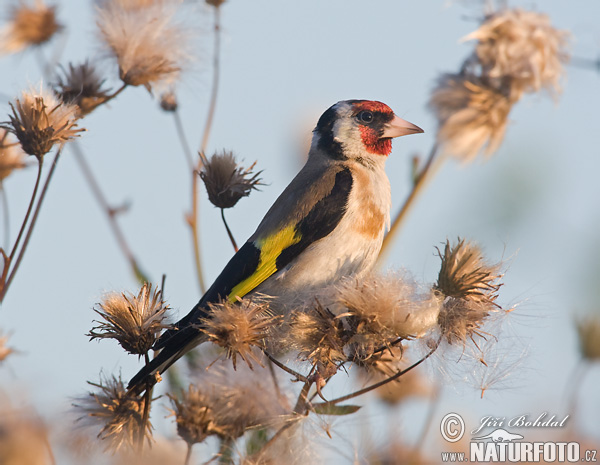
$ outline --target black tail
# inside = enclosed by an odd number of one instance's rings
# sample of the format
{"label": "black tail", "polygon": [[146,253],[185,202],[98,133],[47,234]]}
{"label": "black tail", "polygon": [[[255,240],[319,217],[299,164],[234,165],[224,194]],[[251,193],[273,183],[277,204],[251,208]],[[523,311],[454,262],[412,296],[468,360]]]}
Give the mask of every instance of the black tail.
{"label": "black tail", "polygon": [[136,393],[140,393],[153,385],[157,382],[157,373],[162,373],[187,352],[203,341],[202,334],[194,326],[188,326],[176,331],[167,341],[160,353],[137,373],[130,381],[128,385],[128,391]]}

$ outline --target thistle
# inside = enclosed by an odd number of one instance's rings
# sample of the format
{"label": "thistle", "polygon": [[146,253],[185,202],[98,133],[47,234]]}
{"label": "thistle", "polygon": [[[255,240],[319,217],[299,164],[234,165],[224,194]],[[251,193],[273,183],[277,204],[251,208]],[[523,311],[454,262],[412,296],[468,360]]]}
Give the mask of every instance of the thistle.
{"label": "thistle", "polygon": [[153,292],[151,284],[145,283],[137,295],[121,293],[121,294],[114,293],[107,295],[94,311],[101,316],[104,321],[96,321],[100,324],[93,328],[88,335],[91,340],[107,338],[116,339],[123,348],[131,354],[144,355],[151,349],[161,331],[169,326],[165,322],[168,305],[163,301],[161,292],[155,288]]}
{"label": "thistle", "polygon": [[[87,382],[96,389],[96,392],[89,392],[87,396],[79,398],[73,406],[83,415],[78,419],[87,427],[100,427],[98,438],[108,441],[106,449],[116,451],[124,446],[131,448],[135,446],[140,434],[140,428],[144,407],[145,398],[138,398],[127,393],[125,386],[120,378],[112,377],[101,379],[99,383]],[[150,422],[146,422],[144,430],[144,437],[150,442],[152,427]]]}
{"label": "thistle", "polygon": [[10,104],[13,114],[9,115],[10,121],[2,125],[3,128],[16,135],[23,149],[27,154],[35,156],[40,159],[53,148],[54,144],[62,145],[78,135],[83,129],[77,129],[77,108],[73,105],[58,101],[54,95],[40,89],[40,92],[22,92],[22,99],[16,99],[14,104]]}
{"label": "thistle", "polygon": [[260,178],[258,178],[262,171],[255,173],[252,172],[256,162],[246,169],[238,165],[236,160],[232,152],[223,151],[222,153],[215,153],[209,160],[202,154],[200,154],[203,164],[200,175],[206,187],[210,202],[217,207],[223,209],[233,207],[243,197],[248,196],[253,189],[257,189],[257,185],[262,185]]}
{"label": "thistle", "polygon": [[9,22],[0,31],[0,53],[12,53],[20,51],[28,47],[43,45],[51,39],[62,27],[56,20],[56,6],[46,6],[43,0],[35,0],[32,4],[28,5],[25,1],[21,0],[18,4],[14,4],[11,8]]}
{"label": "thistle", "polygon": [[95,67],[87,61],[79,65],[74,65],[70,62],[67,69],[62,68],[62,75],[57,76],[56,82],[54,86],[56,92],[63,102],[76,105],[78,108],[78,116],[83,117],[92,111],[99,105],[106,101],[108,96],[108,92],[102,88],[105,80],[100,78]]}

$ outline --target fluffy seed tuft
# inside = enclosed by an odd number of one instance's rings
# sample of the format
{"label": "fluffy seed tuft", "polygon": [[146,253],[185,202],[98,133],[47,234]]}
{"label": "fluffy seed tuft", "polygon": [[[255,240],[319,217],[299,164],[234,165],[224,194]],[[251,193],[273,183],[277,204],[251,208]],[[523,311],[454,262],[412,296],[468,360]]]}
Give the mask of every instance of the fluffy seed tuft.
{"label": "fluffy seed tuft", "polygon": [[182,70],[190,60],[190,32],[180,24],[176,23],[174,19],[176,5],[165,2],[155,2],[147,7],[133,8],[126,8],[118,2],[109,2],[97,8],[97,25],[100,32],[100,36],[106,47],[107,51],[118,63],[120,79],[127,85],[146,87],[150,92],[155,85],[167,85],[173,83],[179,76]]}
{"label": "fluffy seed tuft", "polygon": [[433,288],[445,298],[438,318],[438,322],[445,338],[451,344],[455,342],[466,342],[467,337],[472,339],[473,334],[480,334],[478,331],[490,313],[500,308],[495,302],[498,296],[498,291],[502,284],[498,282],[502,276],[499,272],[499,265],[487,265],[478,247],[459,239],[456,244],[452,246],[447,240],[443,254],[438,248],[438,253],[441,259],[441,266],[437,283]]}
{"label": "fluffy seed tuft", "polygon": [[508,117],[512,104],[507,95],[507,89],[497,89],[474,75],[462,72],[458,74],[445,74],[440,77],[429,101],[429,106],[436,114],[439,126],[437,138],[443,150],[467,162],[473,160],[485,146],[485,152],[488,156],[495,152],[502,142],[505,133]]}
{"label": "fluffy seed tuft", "polygon": [[262,185],[261,180],[258,176],[263,172],[252,173],[256,162],[246,169],[238,165],[236,160],[232,152],[224,151],[221,153],[214,153],[209,160],[202,154],[200,154],[203,162],[203,166],[200,172],[200,176],[206,187],[210,202],[218,208],[231,208],[243,197],[248,196],[253,189],[257,189],[257,185]]}
{"label": "fluffy seed tuft", "polygon": [[[121,379],[114,376],[107,378],[102,376],[99,383],[87,382],[96,389],[96,392],[89,392],[87,396],[80,398],[72,405],[83,415],[77,420],[83,422],[86,427],[101,427],[98,438],[108,441],[106,450],[116,451],[124,446],[130,448],[134,447],[139,436],[144,407],[144,398],[138,398],[127,393],[125,386]],[[147,421],[144,433],[146,438],[150,443],[152,427]]]}
{"label": "fluffy seed tuft", "polygon": [[237,355],[252,369],[252,360],[260,364],[260,360],[253,351],[253,347],[263,348],[270,329],[279,321],[278,317],[271,314],[268,309],[268,305],[264,303],[256,303],[250,300],[242,300],[238,303],[233,303],[226,301],[214,304],[209,304],[210,315],[203,320],[200,330],[206,334],[208,340],[226,349],[227,357],[231,359],[235,370],[237,363]]}
{"label": "fluffy seed tuft", "polygon": [[53,93],[45,92],[41,87],[39,91],[22,92],[22,99],[16,99],[14,104],[10,104],[13,114],[9,115],[10,121],[2,125],[3,128],[15,134],[21,144],[22,149],[28,154],[41,158],[52,149],[55,144],[62,145],[79,134],[84,129],[76,129],[77,110],[75,106],[59,101]]}
{"label": "fluffy seed tuft", "polygon": [[169,326],[165,323],[166,313],[169,307],[162,299],[161,290],[155,289],[153,293],[151,284],[146,283],[142,287],[137,296],[130,294],[124,294],[112,293],[106,296],[94,311],[102,317],[104,321],[95,321],[100,324],[93,328],[88,335],[91,339],[115,338],[123,348],[131,354],[144,355],[151,349],[161,331]]}
{"label": "fluffy seed tuft", "polygon": [[1,29],[0,34],[0,53],[13,53],[18,52],[30,46],[39,46],[50,40],[62,27],[56,20],[56,6],[46,6],[43,0],[37,0],[29,5],[24,1],[20,0],[19,3],[14,5],[11,9],[10,18],[10,22]]}
{"label": "fluffy seed tuft", "polygon": [[501,79],[510,78],[512,86],[521,92],[536,92],[543,89],[553,92],[560,92],[560,81],[564,73],[563,65],[570,58],[567,49],[569,33],[552,27],[548,15],[516,8],[500,11],[486,17],[479,29],[466,36],[463,40],[477,40],[475,54],[484,74],[493,79]]}

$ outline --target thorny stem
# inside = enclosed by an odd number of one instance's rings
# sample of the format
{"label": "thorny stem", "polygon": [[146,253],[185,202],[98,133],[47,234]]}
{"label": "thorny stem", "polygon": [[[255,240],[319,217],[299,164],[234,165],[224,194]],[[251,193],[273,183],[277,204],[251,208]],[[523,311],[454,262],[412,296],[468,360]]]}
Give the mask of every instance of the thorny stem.
{"label": "thorny stem", "polygon": [[[147,382],[146,389],[144,395],[144,408],[139,430],[138,445],[140,454],[142,452],[146,428],[149,419],[150,409],[150,405],[152,400],[152,396],[153,386],[150,382]],[[147,351],[144,355],[146,367],[151,362]]]}
{"label": "thorny stem", "polygon": [[365,394],[397,379],[418,366],[430,357],[437,349],[443,337],[440,337],[436,342],[433,348],[422,358],[404,370],[400,370],[393,375],[379,382],[366,387],[353,393],[333,399],[327,402],[324,402],[318,405],[326,406],[332,405],[357,397]]}
{"label": "thorny stem", "polygon": [[415,179],[412,189],[400,210],[392,222],[389,232],[384,238],[381,250],[378,259],[378,264],[382,265],[389,251],[389,247],[400,229],[402,223],[416,198],[425,185],[428,178],[428,174],[438,151],[438,145],[434,144],[425,165]]}
{"label": "thorny stem", "polygon": [[149,281],[145,274],[142,271],[121,229],[117,220],[117,210],[110,206],[94,174],[87,161],[78,141],[74,140],[71,145],[72,151],[79,166],[96,200],[106,215],[110,227],[121,251],[129,263],[133,273],[139,281],[143,283]]}
{"label": "thorny stem", "polygon": [[[38,207],[30,225],[29,230],[16,263],[9,276],[7,276],[11,265],[14,258],[30,217],[40,184],[43,164],[43,156],[37,157],[38,163],[38,170],[33,191],[26,214],[13,247],[9,256],[5,258],[4,267],[0,281],[0,285],[2,288],[0,292],[0,303],[3,301],[15,271],[17,269],[24,250],[26,247],[29,235],[33,227],[39,206],[43,197],[38,200]],[[60,149],[54,160],[53,165],[46,182],[46,187],[60,153]],[[44,196],[45,188],[41,195]]]}
{"label": "thorny stem", "polygon": [[234,237],[226,221],[223,208],[221,208],[221,216],[229,238],[231,242],[235,252],[237,253],[238,251],[239,250]]}

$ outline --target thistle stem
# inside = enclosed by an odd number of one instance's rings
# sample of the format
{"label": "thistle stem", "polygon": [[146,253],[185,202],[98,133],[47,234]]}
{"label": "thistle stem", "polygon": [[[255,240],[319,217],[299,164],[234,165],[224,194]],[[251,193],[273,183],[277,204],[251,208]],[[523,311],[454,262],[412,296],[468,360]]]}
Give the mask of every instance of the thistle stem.
{"label": "thistle stem", "polygon": [[192,444],[188,443],[187,444],[187,448],[186,455],[184,463],[184,465],[189,465],[192,451]]}
{"label": "thistle stem", "polygon": [[404,370],[400,370],[393,375],[379,382],[366,387],[353,393],[330,400],[330,401],[319,404],[324,406],[333,405],[365,394],[397,379],[418,366],[430,357],[437,349],[441,341],[441,336],[435,344],[435,346],[422,358]]}
{"label": "thistle stem", "polygon": [[0,195],[2,198],[3,222],[4,224],[4,241],[7,249],[10,241],[10,223],[9,206],[6,191],[4,188],[4,184],[0,180]]}
{"label": "thistle stem", "polygon": [[192,153],[184,131],[182,121],[178,109],[172,112],[179,140],[187,162],[189,167],[190,171],[194,171],[194,165]]}
{"label": "thistle stem", "polygon": [[293,370],[287,367],[287,366],[280,362],[276,359],[270,354],[267,351],[263,350],[263,352],[268,358],[271,362],[289,374],[290,374],[299,380],[305,383],[308,382],[308,378]]}
{"label": "thistle stem", "polygon": [[192,200],[191,213],[187,216],[189,227],[190,225],[192,236],[192,242],[194,254],[194,259],[198,280],[199,287],[202,294],[205,292],[205,288],[201,258],[200,243],[198,223],[199,204],[198,199],[198,186],[199,172],[202,162],[199,158],[197,170],[192,171]]}
{"label": "thistle stem", "polygon": [[392,222],[389,232],[384,238],[381,250],[378,259],[378,265],[381,266],[388,254],[390,246],[396,235],[397,235],[401,225],[418,195],[422,190],[428,179],[428,175],[438,151],[438,145],[434,144],[425,165],[415,179],[412,189],[400,210]]}
{"label": "thistle stem", "polygon": [[72,151],[79,166],[95,199],[105,214],[112,232],[121,251],[129,263],[133,273],[138,280],[142,283],[150,281],[142,271],[120,227],[116,217],[116,210],[110,206],[92,170],[87,161],[78,141],[74,140],[71,144]]}
{"label": "thistle stem", "polygon": [[233,235],[226,221],[223,208],[221,208],[221,216],[229,238],[231,242],[235,252],[237,253],[238,251],[239,250]]}
{"label": "thistle stem", "polygon": [[[15,271],[18,266],[24,250],[26,246],[26,242],[21,248],[21,253],[20,253],[16,263],[9,275],[8,275],[10,267],[17,252],[18,247],[27,225],[30,216],[33,210],[33,206],[35,201],[40,184],[43,164],[43,156],[37,157],[38,163],[38,169],[35,184],[25,217],[22,224],[12,249],[9,256],[5,258],[4,267],[0,281],[0,285],[2,288],[0,291],[0,303],[3,301]],[[49,175],[50,176],[60,153],[60,150],[56,156],[53,165],[53,167]],[[31,231],[36,215],[35,213],[30,226],[29,232]],[[41,197],[38,203],[38,209],[41,202]],[[28,234],[25,239],[27,243]],[[45,182],[47,183],[49,179]]]}

